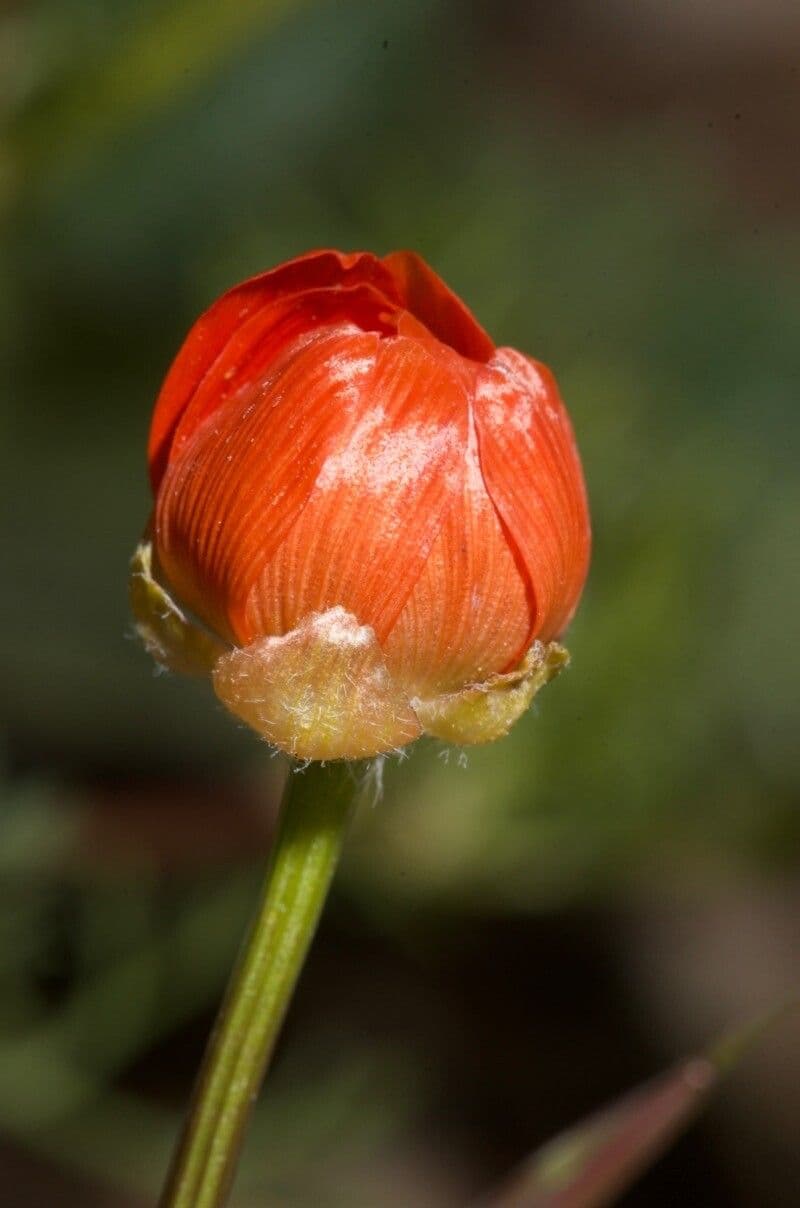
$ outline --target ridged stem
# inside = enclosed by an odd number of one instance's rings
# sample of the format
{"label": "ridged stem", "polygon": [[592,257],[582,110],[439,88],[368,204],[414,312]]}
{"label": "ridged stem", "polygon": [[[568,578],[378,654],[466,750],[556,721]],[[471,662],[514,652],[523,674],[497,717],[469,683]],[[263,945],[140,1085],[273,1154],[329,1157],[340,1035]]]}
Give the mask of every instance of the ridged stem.
{"label": "ridged stem", "polygon": [[159,1203],[161,1208],[218,1208],[225,1203],[233,1181],[248,1122],[288,1006],[318,922],[337,863],[356,790],[356,773],[351,764],[335,763],[324,766],[315,764],[288,777],[277,837],[272,852],[262,899],[231,980],[200,1070],[186,1122]]}

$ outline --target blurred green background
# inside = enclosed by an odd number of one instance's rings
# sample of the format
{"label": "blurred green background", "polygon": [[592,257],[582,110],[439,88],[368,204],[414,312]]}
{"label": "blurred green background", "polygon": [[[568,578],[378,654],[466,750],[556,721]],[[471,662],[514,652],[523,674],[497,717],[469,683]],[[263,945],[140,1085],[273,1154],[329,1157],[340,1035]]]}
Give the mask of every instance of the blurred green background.
{"label": "blurred green background", "polygon": [[[0,15],[0,312],[2,484],[0,910],[0,1174],[2,1203],[136,1207],[154,1198],[211,1018],[256,892],[272,828],[282,766],[217,707],[206,685],[159,678],[130,634],[125,565],[149,511],[143,452],[152,399],[191,320],[228,284],[313,246],[419,250],[464,297],[498,342],[518,345],[554,367],[573,416],[588,478],[596,537],[591,582],[569,639],[574,664],[505,742],[464,755],[424,743],[386,769],[386,800],[361,813],[255,1124],[234,1203],[398,1208],[464,1205],[551,1133],[793,987],[800,967],[800,893],[797,393],[800,382],[800,12],[794,4],[575,0],[262,2],[56,0],[6,5]],[[800,1029],[786,1024],[733,1078],[702,1124],[623,1201],[628,1205],[797,1205]]]}

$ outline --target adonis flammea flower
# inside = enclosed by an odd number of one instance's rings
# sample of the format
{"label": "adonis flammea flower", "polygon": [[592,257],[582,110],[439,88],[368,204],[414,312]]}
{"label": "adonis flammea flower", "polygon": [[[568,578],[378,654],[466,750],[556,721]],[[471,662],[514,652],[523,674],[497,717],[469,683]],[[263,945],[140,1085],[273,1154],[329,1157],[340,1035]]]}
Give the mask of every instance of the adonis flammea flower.
{"label": "adonis flammea flower", "polygon": [[465,306],[418,256],[318,251],[281,265],[230,290],[197,321],[171,367],[156,404],[148,449],[155,506],[148,534],[133,559],[131,593],[140,633],[157,660],[178,670],[208,672],[221,701],[273,744],[302,759],[358,758],[401,747],[425,732],[460,743],[485,742],[505,734],[538,690],[567,660],[557,642],[576,607],[587,574],[590,540],[586,493],[570,423],[549,369],[512,348],[496,348]]}

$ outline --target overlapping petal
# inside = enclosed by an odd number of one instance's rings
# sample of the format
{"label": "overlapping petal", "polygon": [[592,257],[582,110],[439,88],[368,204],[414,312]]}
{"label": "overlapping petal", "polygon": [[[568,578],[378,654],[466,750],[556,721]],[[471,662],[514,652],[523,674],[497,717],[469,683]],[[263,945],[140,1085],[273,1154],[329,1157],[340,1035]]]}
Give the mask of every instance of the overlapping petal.
{"label": "overlapping petal", "polygon": [[467,357],[485,361],[492,353],[493,343],[461,301],[419,257],[409,252],[394,253],[381,260],[368,252],[346,254],[328,249],[304,255],[241,283],[218,299],[192,327],[162,386],[153,414],[148,452],[152,485],[156,490],[170,460],[204,419],[249,381],[300,334],[334,322],[350,320],[365,330],[386,334],[411,334],[445,343]]}
{"label": "overlapping petal", "polygon": [[392,274],[404,308],[438,340],[452,348],[464,357],[480,362],[486,362],[494,352],[494,343],[463,302],[427,264],[418,254],[401,250],[384,257],[383,263]]}
{"label": "overlapping petal", "polygon": [[[239,388],[253,368],[250,363],[257,353],[262,364],[268,359],[270,348],[278,349],[303,330],[311,330],[334,319],[367,317],[359,307],[359,294],[350,296],[354,313],[350,316],[346,299],[336,296],[351,289],[371,298],[370,320],[376,321],[382,308],[389,317],[403,304],[394,278],[382,261],[370,253],[343,253],[327,250],[307,254],[245,281],[224,294],[193,325],[164,382],[154,409],[148,451],[152,484],[157,489],[169,459],[177,426],[199,391],[205,404],[197,410],[198,422]],[[289,315],[295,320],[282,335],[280,329]],[[326,308],[319,298],[322,293],[331,295]],[[315,312],[315,300],[322,313]]]}
{"label": "overlapping petal", "polygon": [[487,490],[528,573],[535,604],[534,636],[546,640],[560,635],[575,610],[586,575],[590,549],[590,529],[585,487],[571,425],[550,370],[514,350],[502,348],[478,374],[474,407],[481,466]]}
{"label": "overlapping petal", "polygon": [[343,417],[352,405],[353,385],[342,365],[373,364],[381,338],[344,324],[301,339],[254,388],[245,389],[204,420],[169,466],[157,495],[155,521],[156,550],[159,566],[181,601],[221,634],[235,641],[249,641],[252,633],[244,616],[251,588],[309,500],[321,468],[332,449],[339,447]]}
{"label": "overlapping petal", "polygon": [[470,433],[462,494],[451,506],[421,574],[385,645],[387,665],[413,696],[422,698],[459,689],[469,683],[480,683],[518,663],[527,648],[532,627],[532,599],[524,570],[519,567],[482,480],[473,428]]}

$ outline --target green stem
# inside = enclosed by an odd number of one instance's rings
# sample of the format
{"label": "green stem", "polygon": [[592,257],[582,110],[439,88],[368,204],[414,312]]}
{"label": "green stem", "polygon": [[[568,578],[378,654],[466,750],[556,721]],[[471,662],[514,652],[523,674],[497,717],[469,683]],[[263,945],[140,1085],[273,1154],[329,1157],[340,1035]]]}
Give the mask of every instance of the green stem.
{"label": "green stem", "polygon": [[160,1208],[217,1208],[224,1203],[232,1184],[248,1121],[289,1003],[319,919],[340,852],[356,788],[354,768],[338,762],[325,766],[313,764],[304,772],[289,775],[280,822],[260,906],[231,980],[204,1058],[185,1125],[160,1202]]}

